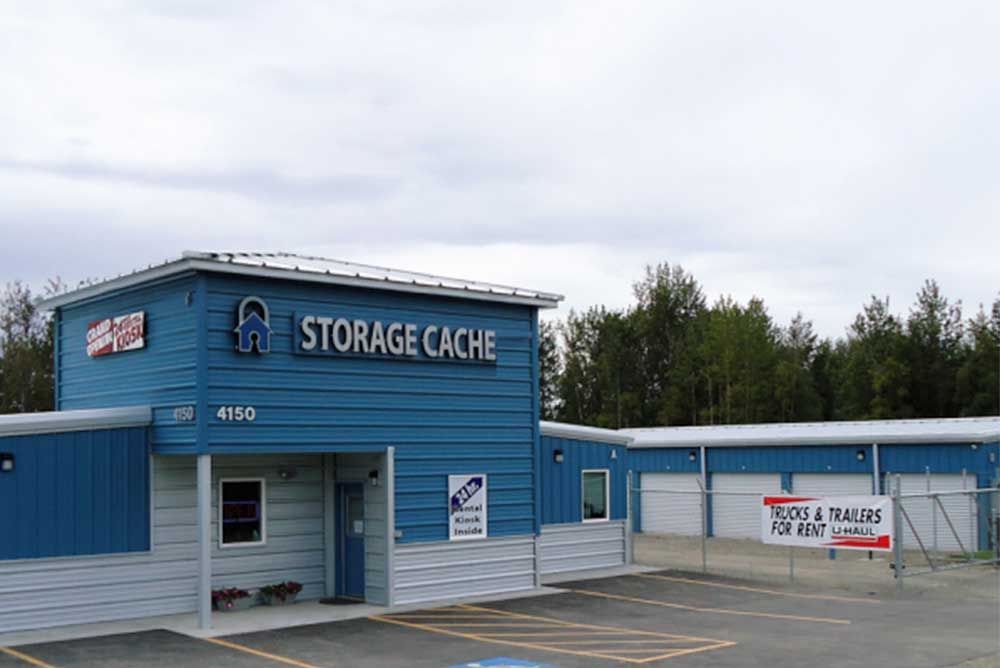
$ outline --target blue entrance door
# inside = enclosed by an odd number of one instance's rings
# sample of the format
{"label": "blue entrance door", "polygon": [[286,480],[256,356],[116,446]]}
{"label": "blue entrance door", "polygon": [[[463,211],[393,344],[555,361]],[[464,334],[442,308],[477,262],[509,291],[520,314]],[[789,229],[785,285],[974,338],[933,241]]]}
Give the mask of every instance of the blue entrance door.
{"label": "blue entrance door", "polygon": [[360,483],[342,483],[337,485],[338,491],[337,533],[339,542],[337,571],[338,575],[337,595],[351,598],[364,599],[365,594],[364,577],[364,561],[365,557],[364,538],[364,486]]}

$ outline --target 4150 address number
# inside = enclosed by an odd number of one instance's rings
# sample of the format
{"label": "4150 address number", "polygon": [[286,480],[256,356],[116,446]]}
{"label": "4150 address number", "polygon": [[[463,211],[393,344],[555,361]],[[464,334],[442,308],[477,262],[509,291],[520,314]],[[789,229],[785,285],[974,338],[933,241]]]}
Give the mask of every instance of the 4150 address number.
{"label": "4150 address number", "polygon": [[256,418],[256,409],[252,406],[221,406],[217,411],[216,416],[220,421],[231,422],[253,422]]}

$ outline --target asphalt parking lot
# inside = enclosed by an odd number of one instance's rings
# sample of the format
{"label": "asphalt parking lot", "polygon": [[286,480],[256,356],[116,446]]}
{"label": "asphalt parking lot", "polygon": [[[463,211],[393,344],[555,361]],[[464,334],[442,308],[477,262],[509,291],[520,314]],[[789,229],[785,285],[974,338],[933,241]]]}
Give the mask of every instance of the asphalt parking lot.
{"label": "asphalt parking lot", "polygon": [[[897,599],[769,586],[667,571],[561,584],[564,593],[473,605],[456,605],[206,640],[164,631],[156,631],[8,648],[0,653],[0,667],[159,666],[170,668],[220,666],[323,668],[337,666],[368,668],[395,666],[444,668],[467,665],[541,665],[568,668],[587,666],[739,667],[764,664],[770,668],[855,666],[932,667],[954,666],[1000,652],[1000,599],[929,601],[914,593]],[[498,657],[510,657],[527,663],[488,662]]]}

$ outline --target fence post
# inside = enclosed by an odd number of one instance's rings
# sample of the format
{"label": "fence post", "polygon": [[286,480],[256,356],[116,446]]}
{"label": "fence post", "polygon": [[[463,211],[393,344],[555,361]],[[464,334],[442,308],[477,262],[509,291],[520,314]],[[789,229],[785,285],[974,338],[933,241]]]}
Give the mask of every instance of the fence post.
{"label": "fence post", "polygon": [[707,493],[705,485],[702,479],[698,477],[697,481],[700,489],[701,513],[701,544],[702,566],[702,572],[707,574]]}
{"label": "fence post", "polygon": [[[969,508],[969,521],[970,539],[969,548],[970,552],[968,556],[969,560],[974,560],[975,556],[978,551],[978,538],[976,534],[976,502],[977,496],[974,492],[968,494]],[[967,470],[963,467],[962,472],[962,484],[963,490],[968,490],[968,480],[969,478]],[[973,490],[978,486],[973,483]],[[972,480],[975,481],[975,476]]]}
{"label": "fence post", "polygon": [[937,505],[932,494],[931,471],[929,466],[925,466],[925,476],[926,490],[932,513],[932,550],[935,554],[939,552],[938,542],[937,519]]}
{"label": "fence post", "polygon": [[632,527],[633,519],[633,501],[632,497],[633,493],[632,475],[632,471],[628,470],[626,475],[627,487],[626,512],[625,543],[625,553],[626,564],[631,565],[634,561]]}
{"label": "fence post", "polygon": [[895,484],[891,491],[893,507],[894,559],[894,575],[896,579],[896,586],[897,592],[901,592],[903,588],[903,584],[902,571],[903,567],[902,514],[900,505],[901,483],[901,475],[895,474]]}

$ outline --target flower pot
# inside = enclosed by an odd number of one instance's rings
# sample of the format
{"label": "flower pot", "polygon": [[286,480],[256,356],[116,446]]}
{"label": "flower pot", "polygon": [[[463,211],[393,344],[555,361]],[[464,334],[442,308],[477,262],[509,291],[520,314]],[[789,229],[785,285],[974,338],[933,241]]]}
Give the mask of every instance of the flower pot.
{"label": "flower pot", "polygon": [[254,605],[254,598],[249,596],[242,598],[234,599],[230,601],[219,601],[216,608],[221,612],[234,612],[248,609]]}
{"label": "flower pot", "polygon": [[267,595],[262,593],[261,596],[262,602],[266,605],[275,606],[286,605],[294,603],[298,594],[288,594],[283,599],[274,595]]}

